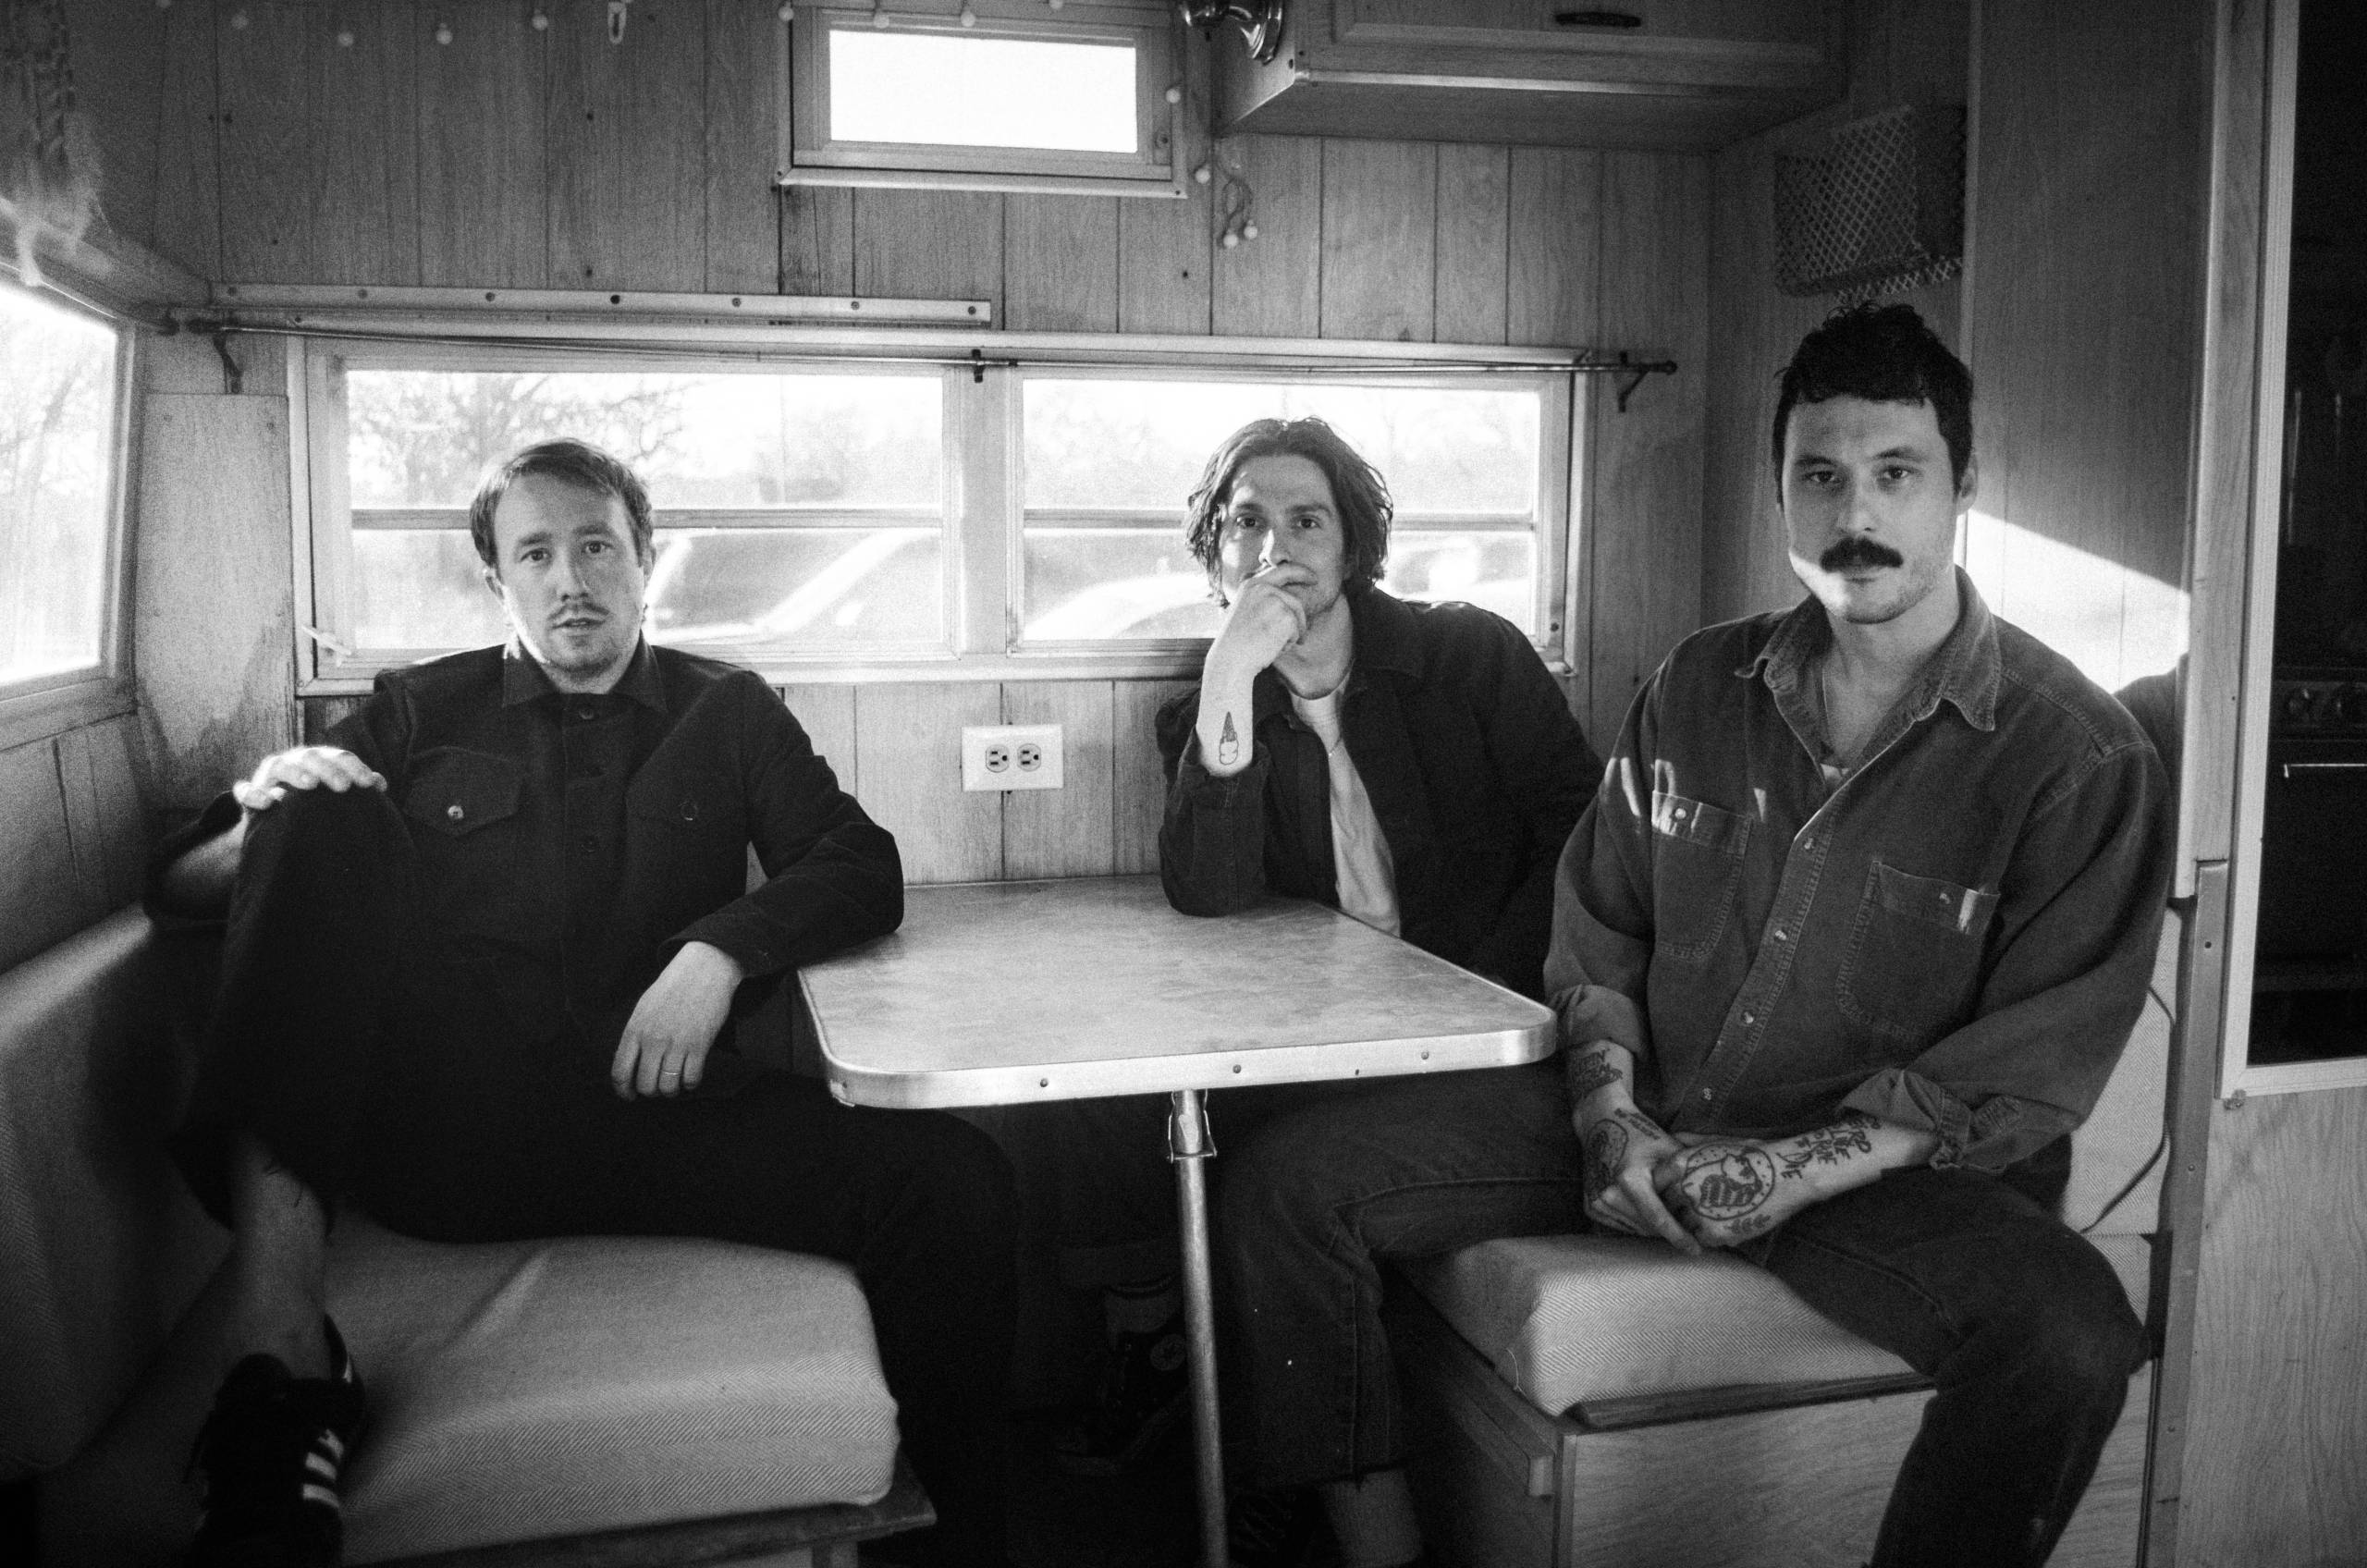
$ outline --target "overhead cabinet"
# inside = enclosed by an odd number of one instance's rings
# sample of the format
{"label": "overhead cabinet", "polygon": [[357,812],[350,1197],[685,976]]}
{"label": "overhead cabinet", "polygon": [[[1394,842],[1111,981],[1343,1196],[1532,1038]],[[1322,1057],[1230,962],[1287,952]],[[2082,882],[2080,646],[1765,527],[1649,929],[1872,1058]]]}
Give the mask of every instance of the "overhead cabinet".
{"label": "overhead cabinet", "polygon": [[1220,119],[1226,131],[1702,151],[1712,150],[1840,99],[1846,89],[1846,8],[1835,0],[1636,0],[1610,6],[1576,6],[1545,0],[1292,0],[1278,51],[1260,65],[1230,36],[1220,41]]}

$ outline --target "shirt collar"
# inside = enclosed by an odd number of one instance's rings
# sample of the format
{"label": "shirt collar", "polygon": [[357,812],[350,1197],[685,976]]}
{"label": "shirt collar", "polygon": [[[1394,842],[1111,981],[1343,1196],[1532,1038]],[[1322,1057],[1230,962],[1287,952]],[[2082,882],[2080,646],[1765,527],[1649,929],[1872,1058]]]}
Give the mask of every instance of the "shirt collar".
{"label": "shirt collar", "polygon": [[[1993,730],[2002,668],[1996,622],[1968,576],[1958,567],[1953,572],[1960,596],[1960,613],[1955,627],[1928,659],[1901,705],[1910,724],[1931,717],[1944,701],[1953,704],[1975,730]],[[1810,594],[1779,619],[1768,640],[1752,658],[1733,672],[1741,679],[1762,679],[1780,704],[1799,699],[1813,670],[1813,663],[1831,644],[1831,631],[1821,603]]]}
{"label": "shirt collar", "polygon": [[[502,702],[505,708],[559,692],[541,665],[524,647],[513,633],[503,649]],[[644,638],[637,643],[633,656],[609,694],[623,696],[661,714],[666,711],[664,686],[650,643]]]}

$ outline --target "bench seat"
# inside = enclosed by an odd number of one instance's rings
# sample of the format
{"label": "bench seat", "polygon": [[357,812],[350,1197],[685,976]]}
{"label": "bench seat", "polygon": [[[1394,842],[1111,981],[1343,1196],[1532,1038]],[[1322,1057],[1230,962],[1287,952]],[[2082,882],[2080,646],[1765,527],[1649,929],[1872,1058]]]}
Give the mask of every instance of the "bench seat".
{"label": "bench seat", "polygon": [[[457,1246],[419,1242],[349,1214],[332,1240],[328,1300],[370,1391],[371,1423],[345,1478],[350,1563],[853,1563],[853,1542],[930,1523],[929,1504],[897,1459],[896,1408],[881,1377],[866,1304],[850,1268],[829,1260],[706,1240],[595,1237]],[[162,1150],[187,1081],[189,1023],[202,1005],[210,965],[202,942],[159,936],[129,909],[0,976],[0,1482],[36,1477],[41,1557],[47,1566],[173,1562],[194,1526],[197,1495],[183,1473],[190,1444],[223,1369],[228,1295],[222,1232],[200,1214]]]}

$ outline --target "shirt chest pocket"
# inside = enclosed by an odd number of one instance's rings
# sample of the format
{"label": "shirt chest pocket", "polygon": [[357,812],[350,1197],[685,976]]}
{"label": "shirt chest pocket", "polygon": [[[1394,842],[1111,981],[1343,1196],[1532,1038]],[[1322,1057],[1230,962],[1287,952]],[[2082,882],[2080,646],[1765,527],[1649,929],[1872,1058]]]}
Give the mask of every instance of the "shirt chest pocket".
{"label": "shirt chest pocket", "polygon": [[1927,1042],[1961,1024],[1977,998],[1986,938],[1998,901],[1997,892],[1910,873],[1873,859],[1838,977],[1838,1002],[1845,1016],[1885,1036]]}
{"label": "shirt chest pocket", "polygon": [[645,770],[627,791],[628,827],[636,852],[656,852],[673,864],[687,856],[715,855],[735,866],[742,864],[749,832],[737,780],[716,773],[669,771],[654,774]]}
{"label": "shirt chest pocket", "polygon": [[522,777],[518,765],[505,757],[455,749],[438,749],[421,756],[403,806],[420,864],[423,895],[431,907],[465,921],[503,910],[514,903],[521,851]]}
{"label": "shirt chest pocket", "polygon": [[1731,919],[1738,891],[1750,819],[1734,812],[1666,790],[1655,790],[1652,801],[1654,962],[1702,962],[1715,950]]}

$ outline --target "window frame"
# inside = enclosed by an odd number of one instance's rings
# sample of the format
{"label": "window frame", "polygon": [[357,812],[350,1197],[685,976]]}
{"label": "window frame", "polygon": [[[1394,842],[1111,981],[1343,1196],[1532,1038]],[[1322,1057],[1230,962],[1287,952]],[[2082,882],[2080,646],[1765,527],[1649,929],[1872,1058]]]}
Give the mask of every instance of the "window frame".
{"label": "window frame", "polygon": [[[288,337],[294,547],[298,696],[346,695],[366,691],[374,673],[446,649],[344,651],[350,631],[351,533],[345,425],[330,383],[336,365],[470,371],[569,368],[681,373],[834,371],[857,374],[921,362],[933,367],[944,386],[942,644],[860,651],[842,646],[806,653],[702,644],[699,651],[746,665],[775,684],[1187,678],[1197,675],[1208,638],[1116,639],[1026,644],[1023,640],[1024,379],[1336,381],[1424,386],[1522,383],[1540,394],[1536,507],[1538,651],[1551,671],[1567,677],[1582,667],[1580,506],[1590,379],[1553,361],[1556,351],[1451,346],[996,334],[989,348],[974,334],[943,342],[913,333],[830,331],[818,342],[723,353],[710,343],[625,348],[607,339],[487,344],[463,335],[353,338],[326,332]],[[1183,496],[1171,513],[1181,532]]]}
{"label": "window frame", "polygon": [[954,15],[893,14],[893,31],[971,39],[1000,38],[1069,43],[1125,43],[1135,50],[1137,149],[1134,153],[898,142],[840,141],[830,136],[829,38],[836,31],[874,32],[873,10],[842,4],[800,6],[793,20],[779,25],[777,36],[778,152],[775,184],[984,190],[1184,199],[1190,192],[1180,148],[1182,116],[1164,95],[1183,81],[1179,25],[1170,6],[1073,3],[1055,17],[1044,14],[1039,0],[971,0],[975,25],[964,29]]}
{"label": "window frame", "polygon": [[0,683],[0,749],[9,749],[133,712],[136,695],[129,642],[129,536],[137,472],[138,424],[132,414],[141,364],[141,335],[135,322],[48,279],[37,286],[25,283],[13,264],[0,264],[0,285],[18,288],[104,326],[114,336],[113,381],[108,416],[108,466],[101,592],[99,656],[94,667]]}

